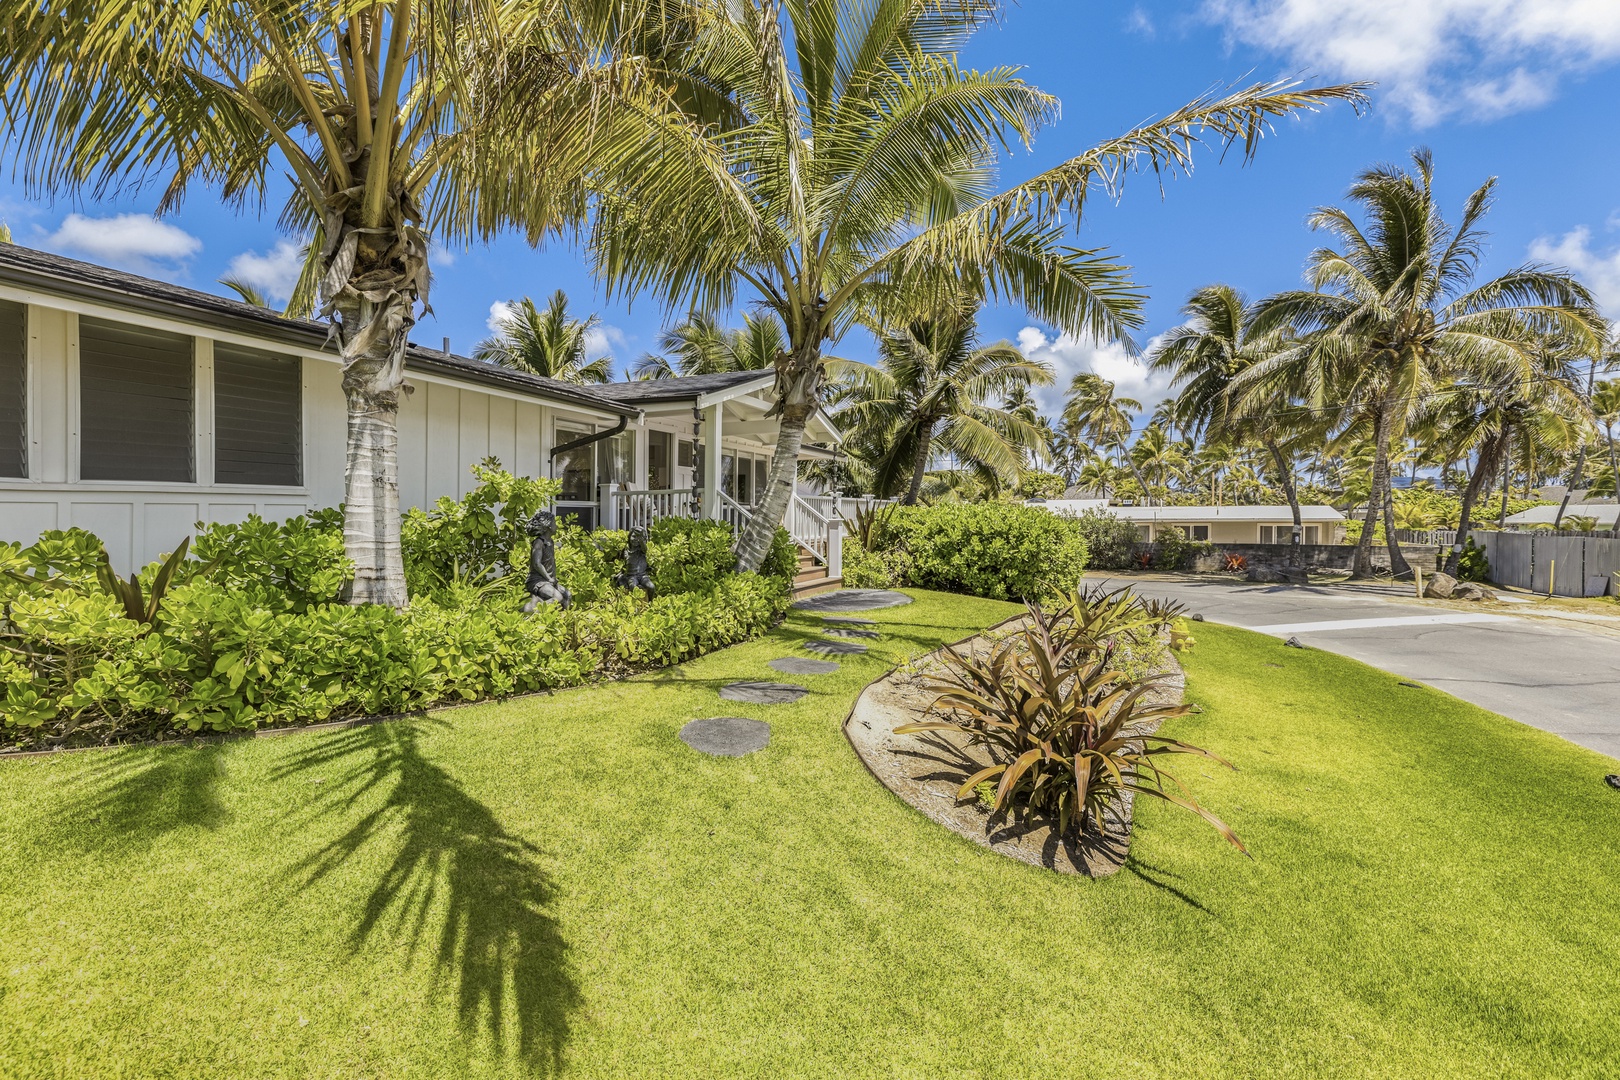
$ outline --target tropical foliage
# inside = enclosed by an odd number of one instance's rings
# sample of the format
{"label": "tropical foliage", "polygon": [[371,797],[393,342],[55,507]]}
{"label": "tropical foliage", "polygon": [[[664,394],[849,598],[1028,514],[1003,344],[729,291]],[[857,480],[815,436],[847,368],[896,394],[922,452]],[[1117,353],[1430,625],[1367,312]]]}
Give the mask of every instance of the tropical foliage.
{"label": "tropical foliage", "polygon": [[592,335],[601,322],[595,313],[579,321],[568,317],[566,292],[559,289],[551,297],[545,309],[539,309],[530,297],[525,297],[510,307],[495,333],[477,345],[474,356],[479,360],[535,375],[575,383],[605,383],[613,378],[613,362],[611,356],[589,357]]}
{"label": "tropical foliage", "polygon": [[1086,546],[1076,522],[1038,508],[1005,503],[942,502],[931,506],[893,507],[870,519],[863,535],[853,535],[845,547],[844,579],[850,586],[888,588],[907,585],[998,599],[1038,599],[1074,588],[1086,568]]}

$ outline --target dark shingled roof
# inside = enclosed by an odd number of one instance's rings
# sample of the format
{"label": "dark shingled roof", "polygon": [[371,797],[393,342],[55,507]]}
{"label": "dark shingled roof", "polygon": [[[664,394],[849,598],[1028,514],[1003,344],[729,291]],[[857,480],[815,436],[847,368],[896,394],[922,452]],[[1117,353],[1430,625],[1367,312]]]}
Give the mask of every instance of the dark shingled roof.
{"label": "dark shingled roof", "polygon": [[[326,323],[283,317],[274,312],[231,299],[12,244],[0,243],[0,281],[45,293],[94,301],[118,308],[181,319],[203,326],[229,330],[305,348],[328,349]],[[412,344],[408,347],[406,369],[442,375],[620,415],[634,415],[635,409],[602,392],[604,388],[586,387],[503,368],[465,357]]]}
{"label": "dark shingled roof", "polygon": [[706,394],[724,390],[774,375],[767,369],[708,374],[670,378],[640,380],[602,385],[592,389],[624,405],[643,405],[670,401],[693,400]]}

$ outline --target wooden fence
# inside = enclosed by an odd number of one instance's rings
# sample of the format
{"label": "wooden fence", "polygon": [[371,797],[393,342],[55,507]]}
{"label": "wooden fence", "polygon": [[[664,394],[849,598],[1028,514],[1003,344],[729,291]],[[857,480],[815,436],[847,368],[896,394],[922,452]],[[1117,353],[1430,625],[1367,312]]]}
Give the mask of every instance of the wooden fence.
{"label": "wooden fence", "polygon": [[1545,532],[1482,532],[1474,534],[1476,544],[1483,548],[1490,564],[1490,579],[1500,584],[1546,594],[1579,597],[1602,596],[1614,590],[1614,573],[1620,570],[1620,539],[1606,537],[1574,536]]}

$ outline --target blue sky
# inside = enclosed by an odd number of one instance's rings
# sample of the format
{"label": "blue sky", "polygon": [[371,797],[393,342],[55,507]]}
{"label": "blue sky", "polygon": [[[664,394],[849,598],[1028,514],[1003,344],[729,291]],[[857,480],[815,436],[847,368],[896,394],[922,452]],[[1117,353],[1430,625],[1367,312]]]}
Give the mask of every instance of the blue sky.
{"label": "blue sky", "polygon": [[[1175,324],[1186,294],[1205,284],[1226,280],[1254,296],[1299,284],[1303,260],[1316,241],[1302,222],[1312,206],[1339,201],[1356,172],[1377,161],[1403,161],[1415,145],[1434,148],[1439,189],[1450,213],[1488,175],[1501,179],[1486,272],[1498,272],[1533,258],[1570,267],[1585,277],[1613,318],[1620,318],[1620,5],[1613,0],[1324,0],[1174,0],[1136,5],[1100,0],[1025,0],[974,39],[965,59],[974,65],[1022,64],[1026,79],[1062,99],[1062,117],[1005,164],[1004,178],[1016,181],[1222,84],[1292,75],[1318,80],[1376,79],[1373,110],[1358,119],[1347,107],[1283,123],[1249,166],[1203,154],[1194,175],[1158,187],[1151,175],[1133,178],[1118,204],[1096,199],[1078,233],[1078,243],[1111,248],[1151,294],[1142,344]],[[275,230],[274,216],[239,216],[198,190],[178,214],[151,221],[155,194],[95,202],[29,200],[17,185],[0,180],[0,211],[19,241],[208,290],[234,266],[276,292],[293,269],[292,245]],[[461,353],[487,334],[492,305],[526,294],[542,299],[561,286],[579,313],[599,311],[604,323],[598,346],[623,363],[652,347],[668,315],[651,302],[606,303],[579,254],[559,245],[535,252],[516,236],[483,248],[437,255],[433,315],[418,325],[416,340],[435,345],[446,335]],[[1062,377],[1093,369],[1119,382],[1121,392],[1151,401],[1166,392],[1116,345],[1069,341],[1011,308],[986,313],[986,336],[1011,338],[1058,366]],[[867,359],[872,345],[856,331],[837,350]]]}

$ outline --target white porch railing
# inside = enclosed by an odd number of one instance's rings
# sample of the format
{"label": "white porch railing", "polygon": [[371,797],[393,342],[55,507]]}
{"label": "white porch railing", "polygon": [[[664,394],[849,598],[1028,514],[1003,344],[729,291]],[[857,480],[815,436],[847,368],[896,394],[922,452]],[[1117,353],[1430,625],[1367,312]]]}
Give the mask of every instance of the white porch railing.
{"label": "white porch railing", "polygon": [[827,560],[827,538],[830,513],[823,514],[811,505],[808,500],[795,493],[791,498],[783,524],[795,541],[814,554],[817,560],[825,564]]}
{"label": "white porch railing", "polygon": [[604,524],[608,527],[624,530],[637,526],[646,528],[662,518],[673,517],[692,518],[696,513],[697,502],[691,489],[622,490],[615,485],[607,485],[606,500],[610,508],[604,515]]}
{"label": "white porch railing", "polygon": [[732,527],[734,533],[739,534],[746,528],[753,515],[753,511],[742,505],[729,495],[722,491],[719,495],[719,517]]}

